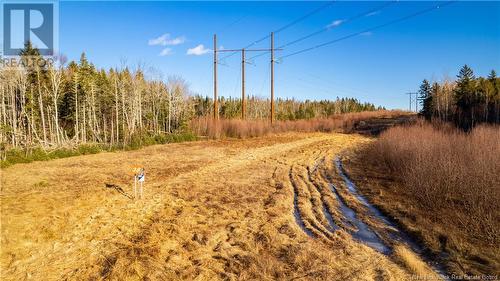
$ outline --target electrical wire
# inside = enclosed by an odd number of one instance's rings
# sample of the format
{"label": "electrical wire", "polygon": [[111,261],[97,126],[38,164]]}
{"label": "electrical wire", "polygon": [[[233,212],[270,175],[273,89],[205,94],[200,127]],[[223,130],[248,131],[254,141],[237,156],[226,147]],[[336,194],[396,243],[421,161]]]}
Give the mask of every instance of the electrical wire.
{"label": "electrical wire", "polygon": [[268,67],[266,67],[267,70],[266,75],[262,82],[258,96],[261,96],[263,92],[264,88],[265,83],[266,84],[269,79],[270,73],[270,61],[268,64]]}
{"label": "electrical wire", "polygon": [[[287,29],[292,26],[304,20],[309,17],[326,8],[334,4],[338,0],[333,0],[335,1],[330,1],[305,15],[289,23],[274,31],[272,31],[276,34]],[[271,35],[267,35],[249,44],[242,49],[244,49],[248,48],[257,44],[269,38],[270,36]],[[230,57],[237,53],[233,52],[226,56],[220,59],[225,59]]]}
{"label": "electrical wire", "polygon": [[[393,4],[399,1],[396,0],[392,1],[386,2],[382,5],[376,7],[362,13],[360,13],[349,18],[341,21],[341,24],[333,26],[328,25],[319,30],[289,42],[278,47],[278,49],[281,49],[292,45],[312,37],[328,31],[334,28],[357,19],[368,16],[371,14],[376,13]],[[260,54],[259,54],[252,57],[249,59],[254,59],[270,52],[265,52]]]}
{"label": "electrical wire", "polygon": [[282,59],[296,55],[313,50],[319,48],[339,42],[353,37],[385,27],[394,24],[410,19],[414,17],[419,16],[448,5],[458,2],[458,0],[451,0],[453,1],[448,1],[442,4],[435,5],[429,8],[424,9],[397,19],[369,28],[329,41],[324,43],[300,50],[290,54],[281,57],[278,59]]}

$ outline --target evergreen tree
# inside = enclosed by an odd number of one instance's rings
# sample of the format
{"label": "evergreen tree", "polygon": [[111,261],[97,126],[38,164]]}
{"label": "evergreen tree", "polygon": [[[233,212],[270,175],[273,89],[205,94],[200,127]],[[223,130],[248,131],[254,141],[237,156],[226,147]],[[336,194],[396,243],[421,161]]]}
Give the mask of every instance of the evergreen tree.
{"label": "evergreen tree", "polygon": [[432,100],[433,99],[431,86],[428,80],[424,79],[421,84],[420,87],[418,94],[422,104],[422,109],[419,113],[424,116],[427,120],[430,120],[432,116],[433,109]]}
{"label": "evergreen tree", "polygon": [[67,69],[65,76],[62,92],[62,96],[61,100],[59,104],[59,115],[61,119],[61,123],[63,128],[67,130],[69,136],[73,136],[75,134],[74,130],[74,126],[76,121],[76,116],[75,114],[76,110],[75,106],[76,106],[75,94],[74,90],[75,90],[74,84],[75,80],[75,74],[77,73],[78,65],[73,61],[68,64]]}
{"label": "evergreen tree", "polygon": [[468,132],[474,126],[475,122],[475,106],[478,101],[476,93],[475,84],[475,79],[474,74],[471,68],[466,65],[464,65],[457,76],[458,77],[456,89],[454,91],[454,97],[457,108],[457,115],[456,121],[459,126],[460,127]]}
{"label": "evergreen tree", "polygon": [[492,101],[500,99],[500,86],[499,79],[496,75],[496,71],[492,69],[487,78],[490,83],[490,84],[493,89],[493,94],[492,92],[493,99]]}
{"label": "evergreen tree", "polygon": [[495,70],[491,70],[491,71],[487,78],[490,84],[491,89],[491,95],[487,97],[488,102],[488,106],[487,104],[489,114],[488,117],[488,122],[499,123],[500,121],[500,78],[497,77],[496,72]]}
{"label": "evergreen tree", "polygon": [[422,101],[422,111],[419,113],[427,119],[436,118],[445,121],[454,121],[458,127],[468,131],[477,124],[482,122],[493,123],[500,123],[500,79],[496,76],[496,72],[492,70],[487,77],[480,77],[476,78],[471,68],[465,64],[460,71],[455,82],[446,81],[440,84],[435,83],[430,86],[427,80],[422,81],[419,91],[419,97]]}
{"label": "evergreen tree", "polygon": [[491,82],[495,82],[497,77],[496,75],[496,71],[495,70],[491,70],[491,71],[488,76],[488,80]]}

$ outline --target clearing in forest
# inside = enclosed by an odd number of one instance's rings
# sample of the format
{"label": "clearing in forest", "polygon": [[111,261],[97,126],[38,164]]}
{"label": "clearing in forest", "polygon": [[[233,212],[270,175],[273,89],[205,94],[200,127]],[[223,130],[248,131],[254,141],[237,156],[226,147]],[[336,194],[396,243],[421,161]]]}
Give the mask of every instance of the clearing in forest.
{"label": "clearing in forest", "polygon": [[[147,276],[152,280],[177,279],[287,279],[304,277],[310,279],[402,280],[411,278],[412,274],[434,275],[433,271],[408,248],[390,240],[390,234],[397,232],[374,217],[369,208],[350,191],[340,169],[335,164],[336,157],[364,143],[372,142],[373,138],[355,134],[317,133],[287,133],[278,135],[241,140],[211,140],[152,146],[136,151],[105,153],[11,166],[2,170],[1,262],[2,280],[21,280],[25,278],[37,280],[138,279]],[[143,200],[131,200],[133,181],[132,167],[145,167],[147,175]]]}

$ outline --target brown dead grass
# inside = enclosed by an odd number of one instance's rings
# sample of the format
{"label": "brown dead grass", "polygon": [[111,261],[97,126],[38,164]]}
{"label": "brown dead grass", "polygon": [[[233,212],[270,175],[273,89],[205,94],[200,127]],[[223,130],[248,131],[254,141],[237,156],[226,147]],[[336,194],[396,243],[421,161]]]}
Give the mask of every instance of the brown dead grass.
{"label": "brown dead grass", "polygon": [[[2,280],[146,280],[287,280],[296,279],[319,280],[406,280],[411,272],[385,256],[355,241],[344,230],[328,236],[318,232],[326,222],[317,209],[326,192],[309,181],[307,167],[312,167],[322,157],[327,156],[325,163],[330,163],[334,155],[347,148],[353,148],[371,139],[357,135],[310,133],[289,133],[244,140],[222,140],[152,146],[136,151],[98,154],[34,163],[16,165],[2,170],[1,211],[1,250],[0,263]],[[145,199],[134,202],[116,191],[104,188],[104,182],[117,184],[130,194],[133,166],[144,166],[146,170]],[[302,214],[319,236],[315,239],[308,237],[296,224],[293,217],[293,189],[289,177],[301,182],[299,187],[304,201]],[[319,184],[325,184],[325,178],[316,172],[312,178]],[[335,203],[330,196],[330,206],[335,209]]]}
{"label": "brown dead grass", "polygon": [[399,245],[394,248],[394,252],[393,254],[398,261],[400,262],[414,274],[412,275],[429,280],[439,280],[440,278],[435,274],[431,270],[427,264],[425,263],[410,250],[406,247],[402,245]]}
{"label": "brown dead grass", "polygon": [[304,120],[299,120],[277,121],[272,126],[268,120],[252,120],[230,119],[222,119],[216,122],[210,117],[206,117],[195,119],[191,122],[191,127],[195,134],[212,138],[230,137],[241,138],[255,137],[284,132],[351,132],[360,121],[378,118],[392,118],[409,115],[409,113],[397,110],[383,110],[379,111],[371,111],[352,113],[334,115],[328,118],[320,118]]}
{"label": "brown dead grass", "polygon": [[456,274],[498,274],[500,270],[500,204],[500,127],[479,127],[469,134],[459,132],[445,125],[437,127],[420,121],[417,125],[392,128],[381,135],[380,139],[373,144],[360,150],[348,166],[352,177],[358,182],[364,193],[370,195],[372,201],[401,224],[410,232],[423,242],[433,255],[448,262],[449,271]]}

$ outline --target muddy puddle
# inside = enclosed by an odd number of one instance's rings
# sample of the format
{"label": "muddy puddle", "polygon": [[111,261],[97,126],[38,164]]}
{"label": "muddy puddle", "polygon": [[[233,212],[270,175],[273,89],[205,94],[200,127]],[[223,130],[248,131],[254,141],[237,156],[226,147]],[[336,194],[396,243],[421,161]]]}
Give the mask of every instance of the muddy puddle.
{"label": "muddy puddle", "polygon": [[335,164],[339,173],[341,177],[345,183],[350,193],[355,196],[358,201],[368,208],[369,211],[378,219],[388,226],[392,227],[396,227],[388,220],[388,218],[382,214],[379,210],[369,203],[367,199],[362,195],[357,192],[357,189],[355,185],[349,178],[346,174],[344,169],[343,168],[341,161],[338,157],[336,157],[335,162]]}
{"label": "muddy puddle", "polygon": [[371,204],[368,201],[364,196],[358,193],[357,188],[347,175],[342,165],[341,160],[337,157],[335,160],[335,164],[337,168],[339,174],[345,183],[347,187],[349,192],[360,202],[367,208],[371,216],[383,223],[388,230],[388,235],[391,239],[401,243],[404,243],[414,251],[420,254],[424,251],[410,236],[403,232],[398,229],[397,225],[389,220],[389,218],[383,215],[381,211]]}
{"label": "muddy puddle", "polygon": [[385,245],[378,235],[365,223],[358,218],[354,210],[348,207],[338,193],[337,189],[333,184],[329,184],[330,188],[332,192],[335,196],[339,204],[340,210],[345,219],[357,230],[348,231],[355,239],[382,253],[387,255],[391,253],[391,249]]}
{"label": "muddy puddle", "polygon": [[[432,267],[435,272],[439,274],[442,278],[446,280],[446,271],[442,265],[436,262],[432,261],[425,257],[423,248],[412,238],[406,233],[399,229],[396,224],[392,222],[389,218],[383,215],[381,211],[371,204],[368,201],[363,195],[359,194],[356,186],[347,175],[342,165],[340,158],[336,156],[335,165],[339,174],[346,185],[349,192],[362,204],[366,206],[371,216],[375,218],[384,224],[388,231],[387,235],[392,241],[404,244],[416,253]],[[364,237],[357,238],[370,246],[378,250],[370,244],[371,240],[366,241]],[[339,200],[340,203],[342,201],[334,187],[332,184],[333,191]],[[392,251],[391,247],[385,247],[389,250],[385,253],[388,254]],[[353,215],[348,212],[347,215],[349,216]],[[369,231],[373,232],[370,228]],[[355,234],[352,235],[356,238]],[[355,212],[351,209],[350,211]]]}

